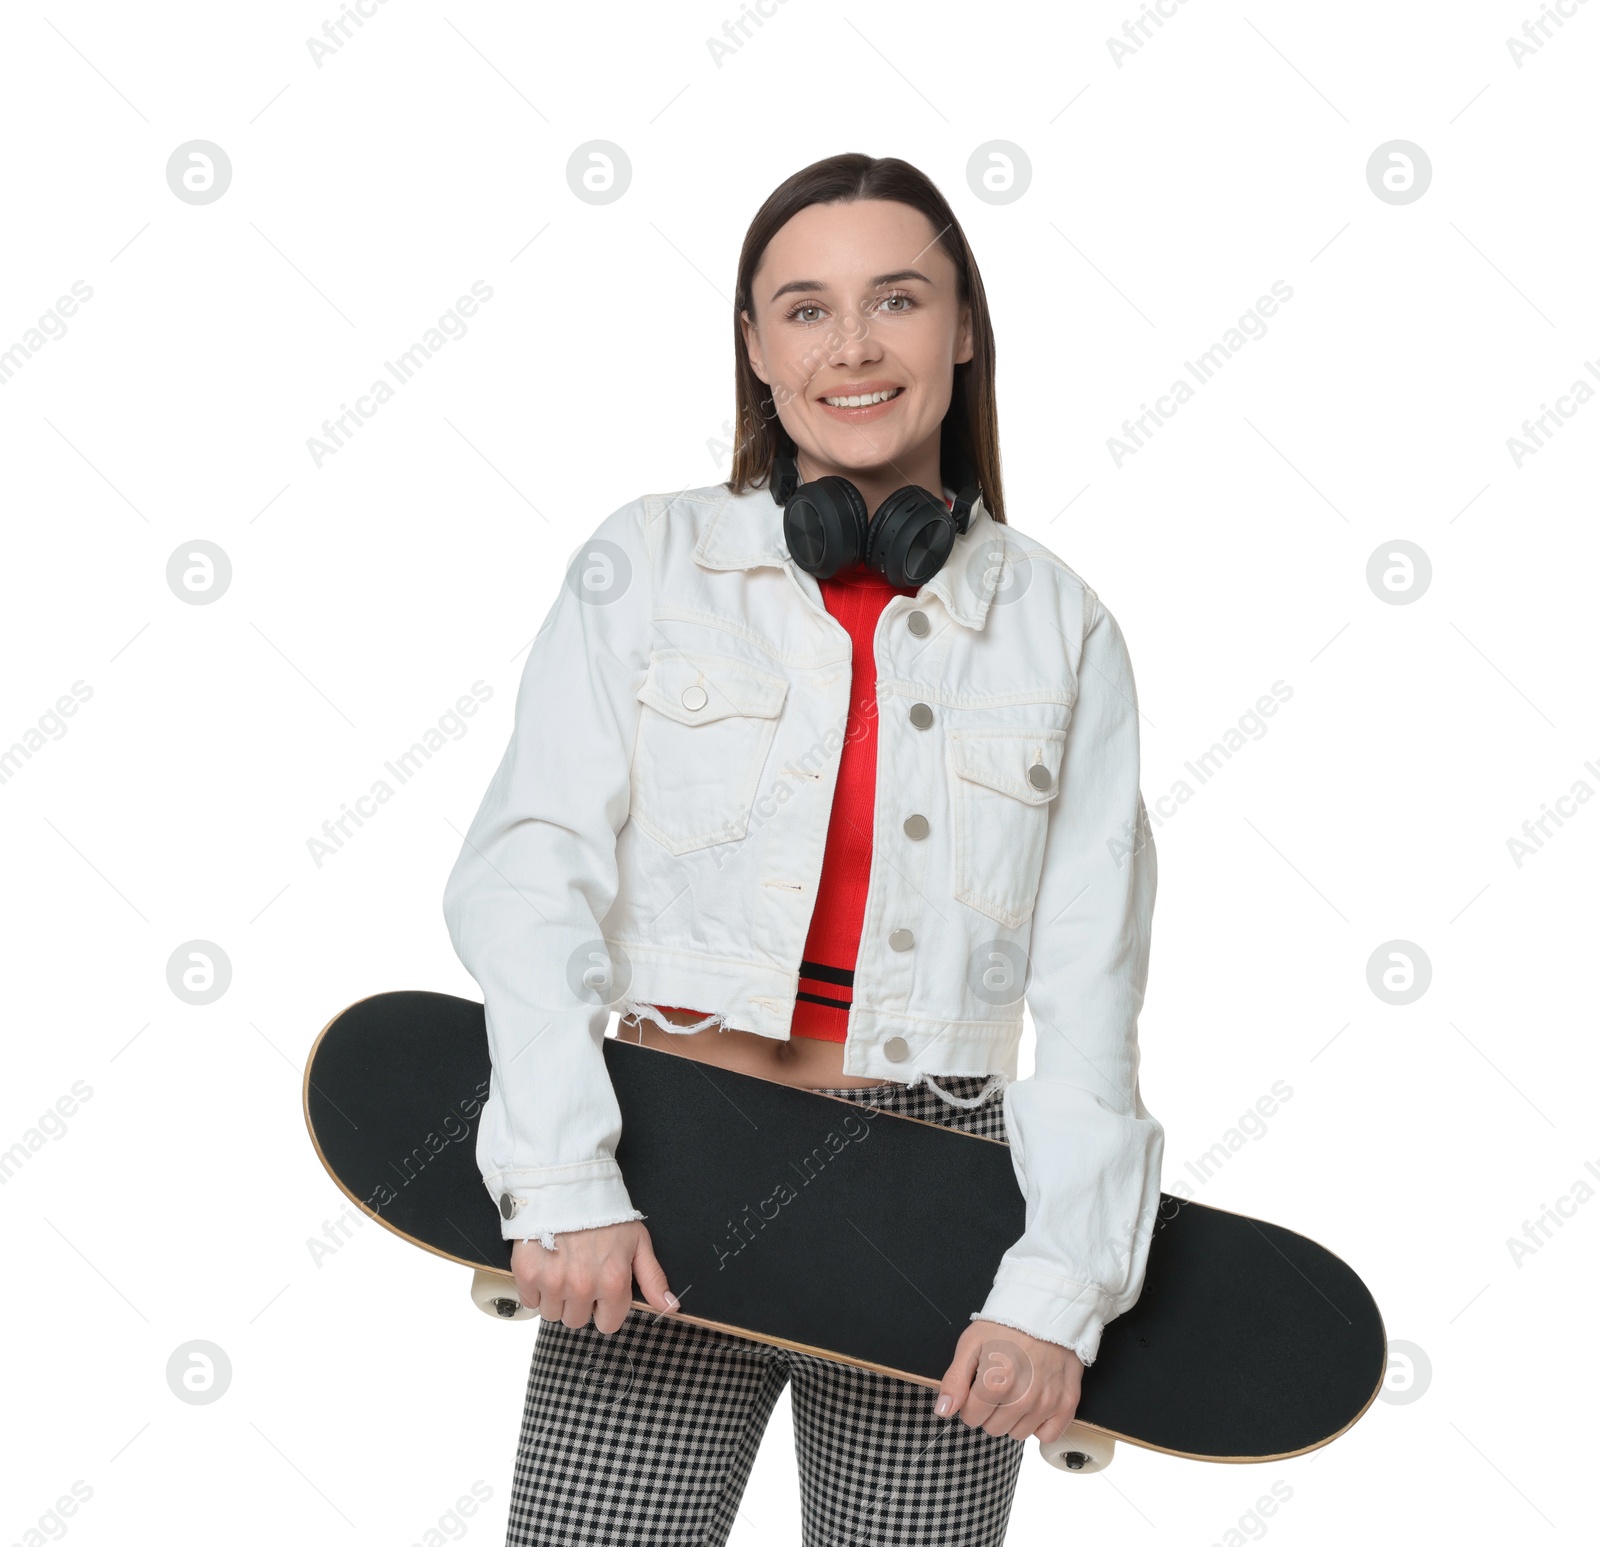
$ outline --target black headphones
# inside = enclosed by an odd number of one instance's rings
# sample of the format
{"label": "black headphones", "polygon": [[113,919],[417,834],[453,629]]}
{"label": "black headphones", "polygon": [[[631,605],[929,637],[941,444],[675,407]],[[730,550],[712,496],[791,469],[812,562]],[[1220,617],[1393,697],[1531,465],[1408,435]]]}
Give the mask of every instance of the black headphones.
{"label": "black headphones", "polygon": [[799,566],[820,579],[830,578],[842,567],[862,561],[879,571],[895,587],[920,586],[933,576],[949,557],[957,536],[967,532],[971,510],[981,495],[974,478],[968,477],[950,508],[941,497],[913,484],[890,493],[869,520],[864,499],[854,484],[842,476],[828,476],[800,484],[794,448],[784,445],[775,456],[771,495],[783,509],[783,529],[789,552]]}

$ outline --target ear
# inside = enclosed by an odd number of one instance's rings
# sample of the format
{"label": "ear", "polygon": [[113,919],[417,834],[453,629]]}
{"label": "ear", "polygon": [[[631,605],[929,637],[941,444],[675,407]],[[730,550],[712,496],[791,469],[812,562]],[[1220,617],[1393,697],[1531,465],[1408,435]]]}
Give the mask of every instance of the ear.
{"label": "ear", "polygon": [[747,311],[740,309],[740,323],[751,368],[759,379],[766,385],[771,385],[771,380],[765,367],[764,360],[755,326],[751,321]]}
{"label": "ear", "polygon": [[952,364],[969,363],[974,357],[975,352],[974,331],[970,303],[963,303],[958,324],[956,346]]}

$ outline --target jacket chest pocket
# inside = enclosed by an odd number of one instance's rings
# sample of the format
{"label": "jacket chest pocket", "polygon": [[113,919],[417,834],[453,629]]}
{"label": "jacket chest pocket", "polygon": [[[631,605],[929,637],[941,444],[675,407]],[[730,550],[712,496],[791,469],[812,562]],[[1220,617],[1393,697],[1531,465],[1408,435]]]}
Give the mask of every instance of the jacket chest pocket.
{"label": "jacket chest pocket", "polygon": [[950,731],[947,738],[953,817],[953,896],[1008,927],[1020,926],[1033,910],[1041,874],[1051,801],[1057,798],[1066,731],[1036,729],[1009,731]]}
{"label": "jacket chest pocket", "polygon": [[651,652],[645,679],[636,695],[642,706],[630,777],[631,819],[675,855],[745,836],[761,770],[771,746],[788,686],[788,679],[732,657],[697,651],[666,649]]}

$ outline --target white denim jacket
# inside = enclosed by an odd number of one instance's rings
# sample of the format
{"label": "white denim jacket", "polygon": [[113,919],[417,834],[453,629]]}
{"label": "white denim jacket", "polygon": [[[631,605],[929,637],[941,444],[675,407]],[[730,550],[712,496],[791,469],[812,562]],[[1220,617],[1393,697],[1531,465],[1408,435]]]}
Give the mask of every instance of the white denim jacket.
{"label": "white denim jacket", "polygon": [[[730,1027],[787,1040],[823,856],[851,689],[851,639],[784,545],[781,509],[764,488],[736,496],[718,486],[636,499],[608,516],[577,551],[523,669],[511,739],[447,883],[443,910],[456,951],[484,992],[493,1069],[476,1155],[508,1238],[541,1237],[639,1217],[613,1158],[622,1123],[601,1051],[611,1012],[662,1004],[699,1007]],[[872,861],[842,1072],[912,1085],[942,1075],[994,1075],[1026,1216],[1025,1234],[1005,1253],[986,1303],[972,1314],[1095,1357],[1103,1327],[1138,1299],[1158,1203],[1163,1130],[1140,1101],[1136,1020],[1144,996],[1156,878],[1155,852],[1139,789],[1139,731],[1134,679],[1121,630],[1092,590],[1055,554],[978,506],[949,559],[915,597],[891,597],[874,633],[879,722]],[[1037,1030],[1034,1073],[1015,1079],[1025,999]],[[925,817],[926,836],[908,836],[907,818]]]}

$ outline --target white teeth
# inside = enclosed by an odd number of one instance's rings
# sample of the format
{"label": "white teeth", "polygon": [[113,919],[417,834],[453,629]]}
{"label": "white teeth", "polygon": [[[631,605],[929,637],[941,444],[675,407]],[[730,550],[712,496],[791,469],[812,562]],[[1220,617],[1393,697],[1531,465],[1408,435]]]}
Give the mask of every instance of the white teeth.
{"label": "white teeth", "polygon": [[873,393],[839,397],[826,397],[822,400],[830,406],[849,408],[867,406],[896,397],[902,389],[897,388]]}

